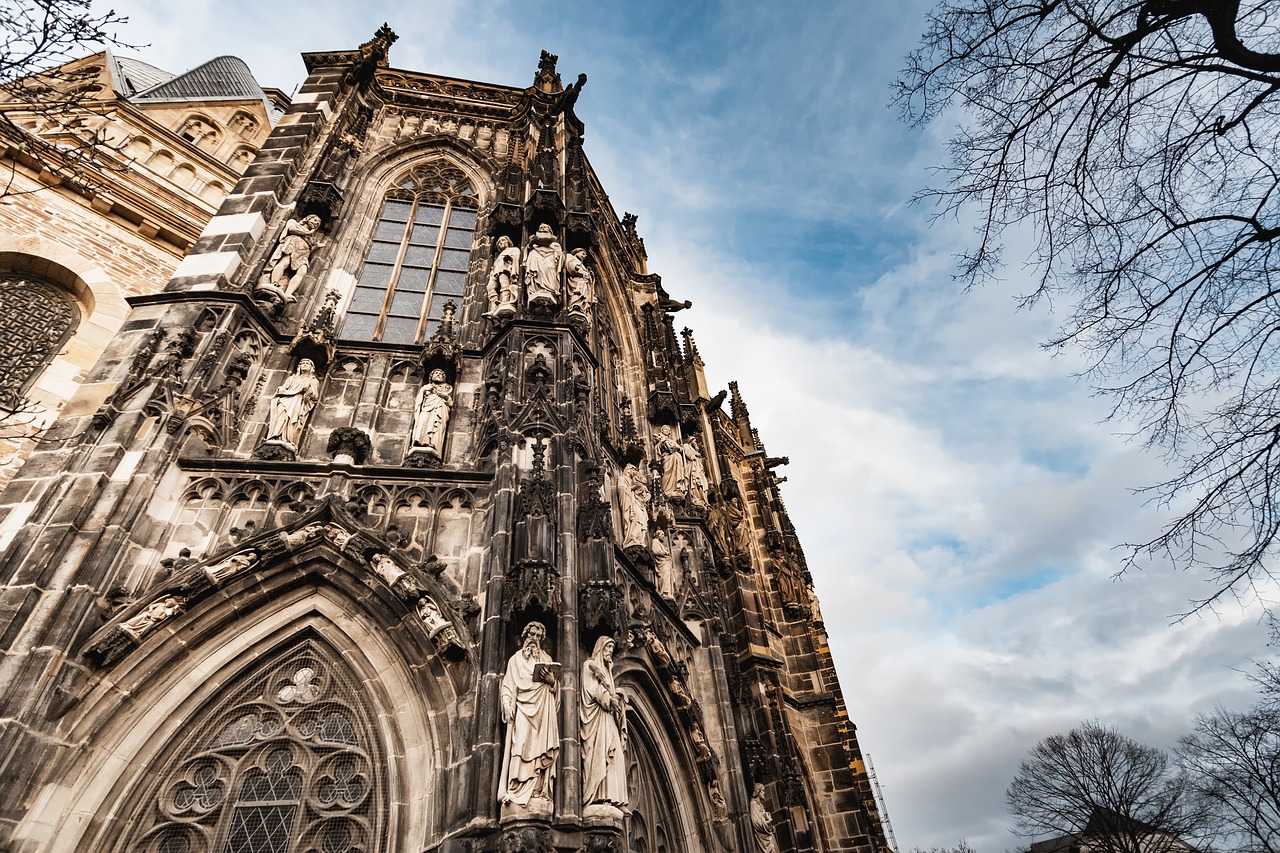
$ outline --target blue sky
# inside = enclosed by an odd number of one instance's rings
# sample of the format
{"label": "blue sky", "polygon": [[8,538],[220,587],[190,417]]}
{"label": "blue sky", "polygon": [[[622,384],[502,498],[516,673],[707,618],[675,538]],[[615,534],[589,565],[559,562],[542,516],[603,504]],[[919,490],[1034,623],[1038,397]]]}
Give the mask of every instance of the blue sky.
{"label": "blue sky", "polygon": [[1226,605],[1215,615],[1171,622],[1204,587],[1199,578],[1153,566],[1116,582],[1120,544],[1152,534],[1161,518],[1130,491],[1162,476],[1161,464],[1123,441],[1124,425],[1102,423],[1107,406],[1071,377],[1085,366],[1069,353],[1051,359],[1038,346],[1055,328],[1050,310],[1014,311],[1024,275],[1014,233],[1005,284],[963,295],[950,276],[968,226],[907,204],[943,159],[948,126],[908,129],[888,105],[891,84],[923,26],[929,2],[721,3],[314,2],[306,4],[142,0],[110,4],[131,19],[121,36],[150,46],[136,55],[175,72],[226,52],[242,57],[263,83],[291,91],[304,77],[300,52],[355,47],[385,20],[401,35],[390,56],[394,66],[514,85],[530,83],[542,48],[558,54],[564,79],[590,75],[576,111],[586,121],[586,151],[618,210],[638,213],[651,264],[673,296],[695,302],[679,319],[693,327],[714,388],[738,379],[770,454],[790,456],[784,495],[813,568],[850,712],[877,770],[901,851],[968,840],[981,853],[1014,848],[1002,796],[1022,756],[1042,737],[1095,717],[1153,745],[1170,746],[1196,713],[1250,702],[1249,688],[1237,670],[1268,651],[1258,609]]}

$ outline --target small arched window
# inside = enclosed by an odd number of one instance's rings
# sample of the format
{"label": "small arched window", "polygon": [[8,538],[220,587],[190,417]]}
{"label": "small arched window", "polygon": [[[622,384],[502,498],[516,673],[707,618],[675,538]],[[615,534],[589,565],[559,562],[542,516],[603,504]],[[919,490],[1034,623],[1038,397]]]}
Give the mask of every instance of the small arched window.
{"label": "small arched window", "polygon": [[27,274],[7,272],[0,274],[0,406],[12,408],[20,403],[32,384],[60,352],[79,324],[80,311],[74,299],[61,288],[38,277]]}
{"label": "small arched window", "polygon": [[386,197],[340,336],[345,339],[414,344],[430,336],[438,326],[446,303],[461,305],[477,220],[477,200],[471,183],[460,170],[438,163],[419,166],[403,177]]}
{"label": "small arched window", "polygon": [[313,641],[306,640],[250,672],[227,690],[221,700],[185,729],[184,739],[144,795],[127,834],[114,849],[134,853],[375,853],[385,848],[385,770],[372,718],[357,685],[337,655]]}

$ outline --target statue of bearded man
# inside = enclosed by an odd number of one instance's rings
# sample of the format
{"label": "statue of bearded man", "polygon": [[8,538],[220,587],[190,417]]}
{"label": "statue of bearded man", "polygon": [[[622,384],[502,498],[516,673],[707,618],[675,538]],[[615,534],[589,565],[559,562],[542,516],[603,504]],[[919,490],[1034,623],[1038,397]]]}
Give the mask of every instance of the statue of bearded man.
{"label": "statue of bearded man", "polygon": [[539,810],[550,811],[559,745],[558,714],[559,703],[558,684],[559,665],[540,647],[547,630],[537,621],[528,623],[521,635],[522,646],[509,660],[500,689],[501,715],[507,728],[500,781],[499,801],[504,805],[511,804],[528,808],[533,800],[546,801],[535,805]]}

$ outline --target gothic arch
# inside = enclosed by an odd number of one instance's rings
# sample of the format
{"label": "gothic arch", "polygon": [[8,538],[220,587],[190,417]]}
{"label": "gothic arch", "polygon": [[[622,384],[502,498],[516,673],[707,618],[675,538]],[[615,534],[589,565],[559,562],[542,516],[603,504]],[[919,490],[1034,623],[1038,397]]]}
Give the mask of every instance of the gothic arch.
{"label": "gothic arch", "polygon": [[[406,851],[441,832],[448,796],[442,771],[454,758],[445,711],[469,685],[468,664],[446,664],[434,651],[424,627],[377,577],[325,545],[310,545],[228,581],[143,638],[141,645],[113,666],[69,718],[69,738],[94,744],[94,749],[71,759],[61,773],[67,797],[34,808],[28,820],[56,826],[49,849],[129,849],[122,827],[137,810],[139,797],[153,796],[177,751],[178,738],[190,726],[209,728],[207,710],[225,699],[220,691],[250,674],[259,660],[287,652],[305,639],[333,652],[327,659],[346,661],[349,682],[361,686],[385,767],[385,843],[366,848],[383,853]],[[86,822],[72,818],[76,815],[95,815]]]}
{"label": "gothic arch", "polygon": [[[714,820],[706,791],[699,783],[700,776],[685,734],[679,726],[677,713],[646,665],[632,655],[621,658],[615,665],[616,683],[628,699],[628,786],[633,808],[639,805],[651,839],[657,839],[659,827],[667,844],[665,853],[694,853],[718,849],[708,831]],[[628,853],[661,853],[654,842],[634,849],[629,845],[639,827],[638,823],[631,825]],[[657,805],[658,813],[645,816],[643,811],[646,806],[651,810]]]}
{"label": "gothic arch", "polygon": [[[385,200],[396,187],[397,181],[417,169],[434,164],[461,172],[470,183],[480,217],[472,248],[472,265],[479,254],[476,247],[483,243],[483,216],[495,194],[490,167],[477,158],[478,153],[450,140],[442,139],[426,142],[418,139],[394,147],[376,157],[361,169],[351,185],[362,187],[361,195],[351,200],[334,239],[335,249],[324,289],[336,289],[344,295],[337,309],[338,316],[345,317],[351,303],[372,235],[370,224],[377,222]],[[458,306],[460,318],[471,288],[469,280],[468,292]]]}

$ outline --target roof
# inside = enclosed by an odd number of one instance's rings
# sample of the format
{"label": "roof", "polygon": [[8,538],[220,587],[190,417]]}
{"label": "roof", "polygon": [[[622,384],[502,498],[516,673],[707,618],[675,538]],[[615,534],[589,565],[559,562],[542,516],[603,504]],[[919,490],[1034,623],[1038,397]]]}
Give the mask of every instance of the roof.
{"label": "roof", "polygon": [[134,58],[115,56],[108,51],[108,56],[114,64],[113,69],[118,91],[127,98],[131,97],[136,93],[152,88],[173,79],[174,74]]}
{"label": "roof", "polygon": [[236,56],[220,56],[190,70],[166,80],[138,94],[133,100],[142,101],[207,100],[216,98],[265,100],[264,93],[245,63]]}

